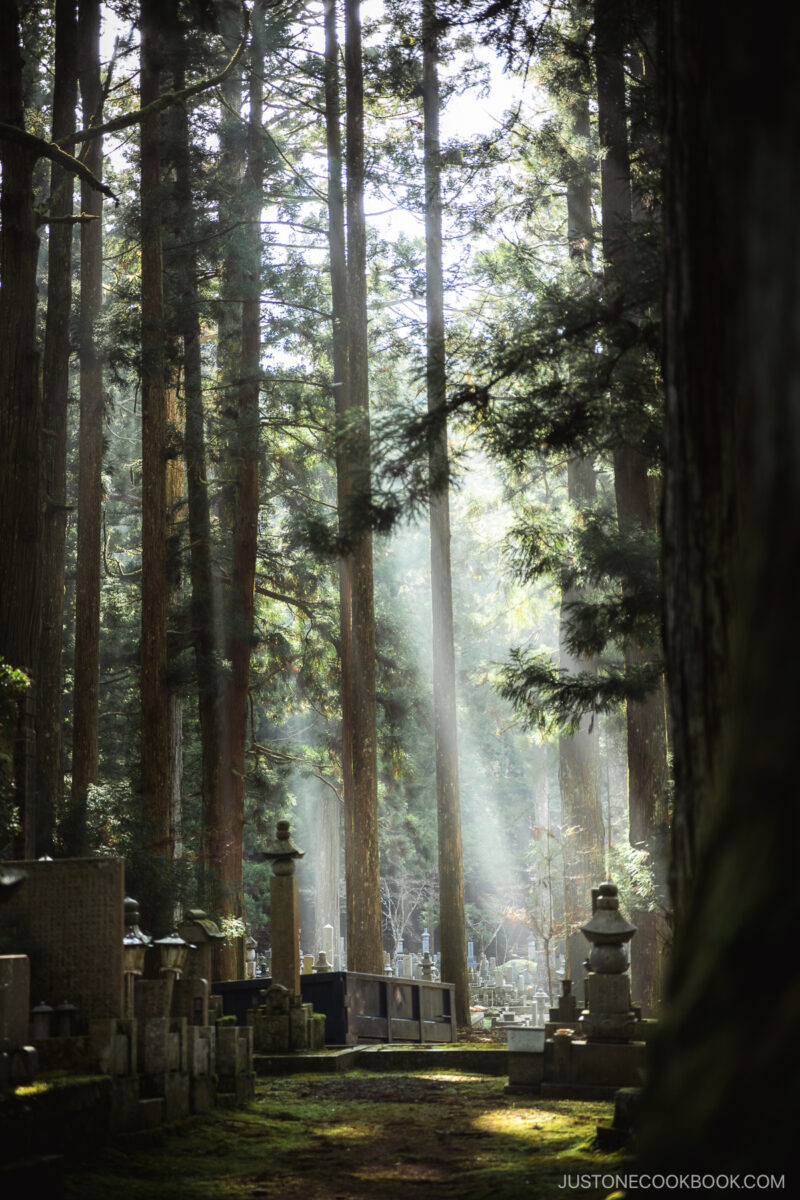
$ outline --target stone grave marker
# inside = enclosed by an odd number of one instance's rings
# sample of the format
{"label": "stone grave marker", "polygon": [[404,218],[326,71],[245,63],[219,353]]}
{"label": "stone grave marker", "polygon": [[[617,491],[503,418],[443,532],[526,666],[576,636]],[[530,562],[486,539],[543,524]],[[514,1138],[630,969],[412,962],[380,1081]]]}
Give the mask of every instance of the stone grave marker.
{"label": "stone grave marker", "polygon": [[121,858],[94,858],[28,862],[13,864],[25,870],[26,883],[9,898],[0,911],[0,936],[15,952],[30,957],[30,991],[33,1004],[45,1001],[54,1007],[67,1000],[76,1006],[78,1021],[123,1017],[124,862]]}

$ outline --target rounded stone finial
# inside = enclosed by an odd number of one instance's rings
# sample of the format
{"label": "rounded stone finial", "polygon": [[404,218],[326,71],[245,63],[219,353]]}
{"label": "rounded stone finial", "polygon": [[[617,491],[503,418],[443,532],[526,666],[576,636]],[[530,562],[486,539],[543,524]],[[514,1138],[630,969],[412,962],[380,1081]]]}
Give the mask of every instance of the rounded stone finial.
{"label": "rounded stone finial", "polygon": [[[609,881],[604,881],[598,888],[597,907],[590,920],[580,928],[593,947],[589,960],[591,968],[603,972],[616,973],[625,970],[627,966],[627,954],[623,945],[630,940],[636,932],[636,927],[627,921],[619,911],[618,886]],[[599,946],[608,947],[604,951],[595,953]]]}
{"label": "rounded stone finial", "polygon": [[276,837],[268,842],[264,850],[264,858],[273,863],[273,872],[277,875],[293,874],[295,868],[293,860],[304,856],[304,852],[295,846],[290,835],[290,821],[282,819],[277,822],[276,829]]}

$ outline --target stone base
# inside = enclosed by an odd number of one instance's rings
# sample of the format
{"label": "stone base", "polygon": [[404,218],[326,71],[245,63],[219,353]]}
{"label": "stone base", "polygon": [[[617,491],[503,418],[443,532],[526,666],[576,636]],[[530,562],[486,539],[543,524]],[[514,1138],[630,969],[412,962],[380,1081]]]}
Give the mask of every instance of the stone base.
{"label": "stone base", "polygon": [[219,1107],[232,1107],[249,1103],[255,1099],[255,1072],[248,1074],[240,1074],[234,1077],[228,1077],[220,1076],[217,1085],[217,1103]]}
{"label": "stone base", "polygon": [[118,1077],[113,1079],[111,1097],[110,1130],[113,1134],[131,1132],[139,1128],[139,1113],[140,1093],[139,1080],[137,1076],[130,1077]]}
{"label": "stone base", "polygon": [[217,1092],[217,1080],[215,1076],[198,1076],[190,1079],[190,1109],[192,1113],[197,1113],[211,1110],[216,1106]]}
{"label": "stone base", "polygon": [[572,1083],[568,1084],[543,1082],[539,1093],[543,1098],[560,1099],[582,1099],[592,1101],[604,1101],[613,1099],[617,1089],[612,1085],[593,1085]]}
{"label": "stone base", "polygon": [[645,1063],[645,1044],[640,1042],[582,1041],[566,1030],[545,1041],[544,1052],[509,1052],[509,1093],[526,1093],[561,1098],[612,1099],[620,1088],[638,1087],[642,1081]]}
{"label": "stone base", "polygon": [[170,1071],[155,1075],[151,1074],[142,1078],[141,1085],[142,1097],[152,1099],[164,1099],[164,1121],[171,1123],[189,1115],[190,1110],[189,1087],[189,1076],[185,1072]]}

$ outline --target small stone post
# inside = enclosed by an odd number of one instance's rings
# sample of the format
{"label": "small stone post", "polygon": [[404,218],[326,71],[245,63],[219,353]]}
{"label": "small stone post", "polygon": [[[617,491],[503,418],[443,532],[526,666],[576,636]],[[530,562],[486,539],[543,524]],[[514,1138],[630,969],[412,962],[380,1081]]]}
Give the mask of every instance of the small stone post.
{"label": "small stone post", "polygon": [[290,824],[286,819],[277,822],[277,837],[265,848],[264,857],[273,863],[273,876],[271,880],[271,924],[272,952],[271,973],[272,983],[286,988],[293,1000],[300,1001],[299,904],[297,880],[295,874],[295,860],[305,854],[292,843],[290,835]]}

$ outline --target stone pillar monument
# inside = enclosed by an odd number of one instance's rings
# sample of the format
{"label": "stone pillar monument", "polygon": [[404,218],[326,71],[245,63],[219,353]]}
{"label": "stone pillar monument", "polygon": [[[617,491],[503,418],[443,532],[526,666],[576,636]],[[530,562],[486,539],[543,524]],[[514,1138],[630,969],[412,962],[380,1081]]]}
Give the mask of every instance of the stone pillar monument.
{"label": "stone pillar monument", "polygon": [[592,945],[589,960],[590,972],[586,979],[587,1010],[581,1015],[579,1023],[580,1035],[588,1040],[628,1041],[636,1035],[636,1016],[631,1006],[630,981],[627,972],[629,961],[626,944],[636,932],[636,927],[625,920],[619,911],[618,888],[614,883],[605,882],[600,885],[592,917],[581,929]]}
{"label": "stone pillar monument", "polygon": [[271,880],[271,930],[272,946],[271,973],[272,983],[285,987],[294,1001],[299,1001],[300,991],[299,910],[298,887],[295,872],[295,859],[302,857],[304,853],[293,844],[290,835],[290,824],[286,819],[277,822],[277,837],[265,847],[264,858],[273,863],[273,876]]}

